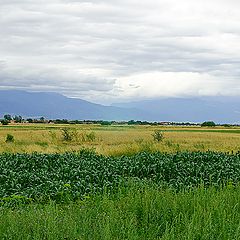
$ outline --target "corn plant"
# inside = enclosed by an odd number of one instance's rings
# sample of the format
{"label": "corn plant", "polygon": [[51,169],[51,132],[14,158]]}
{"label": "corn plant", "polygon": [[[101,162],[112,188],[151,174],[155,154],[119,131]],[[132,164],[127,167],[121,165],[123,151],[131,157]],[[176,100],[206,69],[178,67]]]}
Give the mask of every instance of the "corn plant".
{"label": "corn plant", "polygon": [[62,202],[81,198],[89,194],[101,193],[108,191],[116,191],[119,187],[130,179],[134,179],[138,181],[149,181],[161,186],[167,186],[176,190],[187,189],[197,186],[202,186],[206,187],[211,186],[220,187],[230,183],[233,187],[240,182],[240,154],[230,154],[214,152],[180,152],[175,154],[142,152],[132,156],[110,157],[106,157],[87,150],[83,150],[77,153],[72,152],[61,154],[42,154],[38,153],[28,154],[14,154],[6,153],[0,154],[0,205],[4,203],[5,199],[12,196],[21,196],[27,199],[31,199],[39,201],[45,201],[51,199]]}

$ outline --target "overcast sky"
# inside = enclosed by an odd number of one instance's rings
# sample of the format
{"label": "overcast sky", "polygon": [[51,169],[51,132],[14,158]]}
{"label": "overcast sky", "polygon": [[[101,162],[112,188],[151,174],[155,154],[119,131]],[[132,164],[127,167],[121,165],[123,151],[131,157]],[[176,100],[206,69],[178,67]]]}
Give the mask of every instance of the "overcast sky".
{"label": "overcast sky", "polygon": [[118,0],[92,0],[87,1],[67,0],[0,0],[0,89],[21,89],[35,91],[52,91],[62,93],[68,96],[77,97],[96,102],[107,103],[149,98],[173,96],[240,95],[240,0],[234,0]]}

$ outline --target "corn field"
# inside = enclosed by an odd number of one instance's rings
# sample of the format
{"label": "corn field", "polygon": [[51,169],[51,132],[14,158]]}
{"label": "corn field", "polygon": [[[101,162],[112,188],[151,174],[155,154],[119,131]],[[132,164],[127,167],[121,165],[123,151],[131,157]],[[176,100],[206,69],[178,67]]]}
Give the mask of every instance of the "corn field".
{"label": "corn field", "polygon": [[177,191],[183,189],[190,189],[196,186],[201,186],[205,187],[212,186],[220,187],[224,185],[228,185],[235,186],[240,180],[240,154],[231,154],[215,152],[184,152],[173,154],[156,152],[151,154],[146,152],[139,153],[133,156],[108,157],[86,150],[81,151],[61,154],[42,154],[38,153],[28,154],[16,154],[4,153],[0,155],[0,204],[16,199],[26,201],[42,201],[53,200],[60,201],[81,199],[81,198],[90,194],[101,193],[108,191],[114,191],[125,184],[130,179],[134,179],[138,181],[149,181],[160,186],[170,188]]}

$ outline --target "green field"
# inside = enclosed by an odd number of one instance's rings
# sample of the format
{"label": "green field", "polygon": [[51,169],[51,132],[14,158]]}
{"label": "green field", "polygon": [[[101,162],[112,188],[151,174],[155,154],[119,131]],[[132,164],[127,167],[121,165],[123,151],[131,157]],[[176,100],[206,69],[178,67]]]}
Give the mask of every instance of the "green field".
{"label": "green field", "polygon": [[[0,126],[0,239],[185,239],[240,239],[240,128],[235,128],[166,127],[146,126],[128,126],[70,125],[28,124],[18,125]],[[164,139],[159,142],[154,141],[152,134],[157,129],[163,132]],[[13,135],[14,141],[6,142],[7,134]],[[65,133],[70,134],[68,140],[62,129],[66,129]]]}

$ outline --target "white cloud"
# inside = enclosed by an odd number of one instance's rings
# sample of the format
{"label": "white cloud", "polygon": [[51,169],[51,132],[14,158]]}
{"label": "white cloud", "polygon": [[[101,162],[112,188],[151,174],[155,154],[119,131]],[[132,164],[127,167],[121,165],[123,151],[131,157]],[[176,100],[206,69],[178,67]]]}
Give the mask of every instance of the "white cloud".
{"label": "white cloud", "polygon": [[212,95],[216,95],[220,93],[223,87],[222,82],[208,74],[203,74],[191,72],[150,72],[121,78],[116,82],[117,88],[120,90],[118,95],[119,95],[123,98],[125,97],[130,99],[136,96],[141,99],[146,98],[176,96],[181,96],[183,95],[187,97],[190,96]]}
{"label": "white cloud", "polygon": [[236,0],[205,0],[199,1],[185,0],[181,1],[169,0],[144,0],[140,1],[134,0],[91,0],[85,1],[63,0],[40,1],[28,0],[14,1],[0,0],[0,87],[32,90],[57,91],[71,96],[78,97],[94,101],[107,102],[129,99],[148,98],[167,96],[231,95],[239,95],[240,82],[239,78],[240,74],[239,66],[240,62],[240,17],[239,12],[240,2]]}

